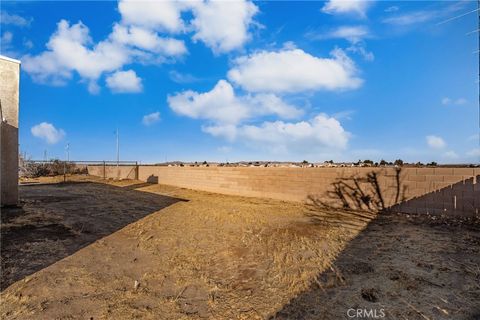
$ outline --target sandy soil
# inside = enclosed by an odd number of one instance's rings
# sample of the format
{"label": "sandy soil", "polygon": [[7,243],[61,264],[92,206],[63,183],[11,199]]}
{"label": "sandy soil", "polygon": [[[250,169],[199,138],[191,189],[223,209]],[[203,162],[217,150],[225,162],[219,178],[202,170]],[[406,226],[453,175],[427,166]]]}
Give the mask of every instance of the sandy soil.
{"label": "sandy soil", "polygon": [[[480,276],[480,229],[478,221],[454,219],[428,219],[387,213],[374,219],[353,217],[334,223],[325,218],[325,214],[303,204],[214,194],[158,185],[150,185],[137,181],[105,182],[87,177],[70,177],[70,183],[38,184],[21,187],[22,209],[2,209],[2,268],[1,319],[193,319],[200,318],[223,319],[348,319],[348,309],[384,309],[387,319],[472,319],[479,316]],[[53,182],[44,179],[35,182]]]}

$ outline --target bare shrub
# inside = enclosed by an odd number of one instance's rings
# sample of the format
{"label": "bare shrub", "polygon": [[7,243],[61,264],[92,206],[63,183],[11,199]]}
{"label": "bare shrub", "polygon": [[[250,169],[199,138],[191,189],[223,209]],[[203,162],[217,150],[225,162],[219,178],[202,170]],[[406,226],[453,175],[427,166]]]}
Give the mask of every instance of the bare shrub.
{"label": "bare shrub", "polygon": [[67,174],[84,174],[88,173],[86,166],[80,167],[75,164],[76,163],[63,161],[57,159],[46,162],[38,162],[26,159],[21,155],[19,157],[19,176],[25,178],[35,178],[45,176],[53,176]]}

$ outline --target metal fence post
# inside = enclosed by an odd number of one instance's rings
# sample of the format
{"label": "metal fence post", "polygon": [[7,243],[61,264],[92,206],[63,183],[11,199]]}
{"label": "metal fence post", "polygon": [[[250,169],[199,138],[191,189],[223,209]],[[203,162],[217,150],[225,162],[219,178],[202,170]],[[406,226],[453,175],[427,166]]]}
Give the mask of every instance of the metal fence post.
{"label": "metal fence post", "polygon": [[106,180],[106,164],[104,160],[103,163],[103,180]]}
{"label": "metal fence post", "polygon": [[135,179],[138,180],[139,178],[139,170],[138,161],[136,161],[135,164],[136,168],[135,175]]}

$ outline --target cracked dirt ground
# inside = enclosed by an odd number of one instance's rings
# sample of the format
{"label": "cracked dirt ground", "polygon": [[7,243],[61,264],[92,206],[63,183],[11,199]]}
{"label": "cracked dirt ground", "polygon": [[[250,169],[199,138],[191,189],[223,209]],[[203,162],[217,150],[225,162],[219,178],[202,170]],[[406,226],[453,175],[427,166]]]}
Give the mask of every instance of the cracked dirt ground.
{"label": "cracked dirt ground", "polygon": [[[105,183],[93,177],[69,177],[72,182],[21,186],[22,209],[2,209],[2,274],[1,319],[175,319],[207,318],[216,319],[347,319],[347,308],[384,308],[388,319],[474,319],[479,315],[480,277],[480,230],[477,220],[434,220],[387,213],[370,221],[355,220],[333,225],[322,223],[311,215],[304,204],[264,199],[229,196],[131,181]],[[50,178],[40,182],[55,182]]]}

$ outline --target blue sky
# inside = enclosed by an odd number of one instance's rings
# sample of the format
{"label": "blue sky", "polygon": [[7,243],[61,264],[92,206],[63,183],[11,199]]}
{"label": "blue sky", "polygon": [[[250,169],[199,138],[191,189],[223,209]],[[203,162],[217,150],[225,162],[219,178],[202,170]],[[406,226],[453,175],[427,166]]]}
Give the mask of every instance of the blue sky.
{"label": "blue sky", "polygon": [[442,24],[447,19],[476,9],[476,1],[332,1],[323,2],[248,2],[140,2],[136,1],[38,2],[1,2],[1,54],[22,60],[20,107],[20,148],[34,159],[42,159],[46,149],[49,157],[65,157],[65,144],[70,143],[70,158],[78,160],[115,160],[115,128],[120,130],[121,159],[154,162],[178,160],[189,161],[287,160],[298,161],[379,159],[450,163],[478,163],[480,159],[478,128],[478,33],[466,34],[477,29],[477,12]]}

